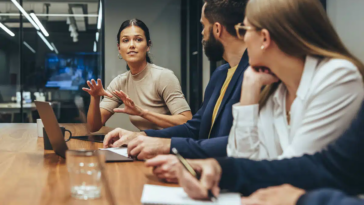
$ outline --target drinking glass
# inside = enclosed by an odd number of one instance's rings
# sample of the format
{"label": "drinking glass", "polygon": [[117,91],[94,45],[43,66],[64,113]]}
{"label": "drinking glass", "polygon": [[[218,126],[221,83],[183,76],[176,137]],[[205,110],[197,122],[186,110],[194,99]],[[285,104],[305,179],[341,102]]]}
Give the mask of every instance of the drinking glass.
{"label": "drinking glass", "polygon": [[99,198],[101,194],[102,181],[101,180],[101,170],[104,166],[105,160],[105,156],[95,150],[68,150],[66,153],[66,161],[69,174],[71,194],[74,198],[86,200]]}

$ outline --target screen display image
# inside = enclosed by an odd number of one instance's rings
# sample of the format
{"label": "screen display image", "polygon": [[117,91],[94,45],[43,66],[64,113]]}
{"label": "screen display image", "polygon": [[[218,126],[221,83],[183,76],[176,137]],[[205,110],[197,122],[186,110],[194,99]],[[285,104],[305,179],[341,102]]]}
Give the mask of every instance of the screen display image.
{"label": "screen display image", "polygon": [[79,90],[79,88],[85,85],[87,80],[92,79],[96,79],[100,76],[97,72],[97,68],[99,64],[97,54],[93,53],[77,53],[75,54],[62,55],[50,54],[47,56],[45,65],[47,76],[47,82],[45,87],[52,88],[58,88],[61,90]]}

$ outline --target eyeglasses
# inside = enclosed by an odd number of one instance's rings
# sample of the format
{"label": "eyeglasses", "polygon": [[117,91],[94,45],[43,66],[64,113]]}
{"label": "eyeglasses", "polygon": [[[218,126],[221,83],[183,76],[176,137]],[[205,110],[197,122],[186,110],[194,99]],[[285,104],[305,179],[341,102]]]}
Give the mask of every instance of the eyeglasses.
{"label": "eyeglasses", "polygon": [[245,26],[241,23],[237,23],[239,24],[235,25],[235,29],[237,34],[237,36],[239,39],[243,39],[245,34],[246,34],[246,31],[249,30],[256,30],[256,29],[250,26]]}

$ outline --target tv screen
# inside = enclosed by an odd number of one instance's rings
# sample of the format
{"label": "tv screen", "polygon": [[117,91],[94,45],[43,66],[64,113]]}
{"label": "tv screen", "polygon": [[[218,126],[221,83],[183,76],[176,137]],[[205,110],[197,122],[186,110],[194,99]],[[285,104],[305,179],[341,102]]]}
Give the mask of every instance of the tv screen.
{"label": "tv screen", "polygon": [[96,79],[100,77],[98,71],[99,59],[99,55],[96,53],[77,53],[73,54],[48,54],[45,65],[47,76],[47,80],[46,87],[51,88],[57,88],[61,90],[79,90],[81,86],[85,86],[87,80],[92,79]]}

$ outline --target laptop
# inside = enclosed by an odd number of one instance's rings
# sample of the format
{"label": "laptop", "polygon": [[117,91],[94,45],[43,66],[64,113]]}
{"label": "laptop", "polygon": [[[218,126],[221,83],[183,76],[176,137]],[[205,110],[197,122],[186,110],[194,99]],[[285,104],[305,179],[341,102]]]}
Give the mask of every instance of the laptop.
{"label": "laptop", "polygon": [[[66,157],[66,152],[68,149],[68,147],[64,139],[64,137],[60,128],[54,112],[52,108],[51,103],[47,102],[45,102],[35,101],[35,104],[41,119],[50,142],[56,154],[64,158]],[[127,157],[120,155],[108,150],[98,150],[105,155],[106,162],[127,162],[134,161],[131,157]]]}

